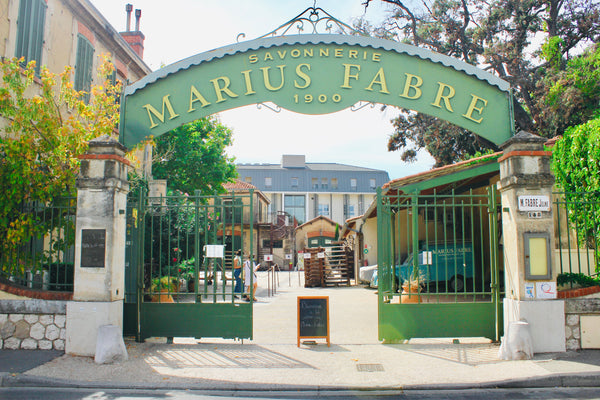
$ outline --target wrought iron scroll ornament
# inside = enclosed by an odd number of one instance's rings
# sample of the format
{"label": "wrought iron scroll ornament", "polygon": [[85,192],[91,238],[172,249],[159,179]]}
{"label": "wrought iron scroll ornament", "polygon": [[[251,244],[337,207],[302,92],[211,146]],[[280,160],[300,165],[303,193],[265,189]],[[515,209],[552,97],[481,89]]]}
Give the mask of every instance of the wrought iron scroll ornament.
{"label": "wrought iron scroll ornament", "polygon": [[[359,31],[339,20],[321,8],[314,5],[309,7],[292,19],[270,32],[258,37],[259,39],[269,37],[284,36],[292,34],[317,34],[322,33],[352,35],[361,33]],[[245,33],[240,33],[237,37],[238,42],[245,37]],[[298,31],[294,33],[294,27]]]}
{"label": "wrought iron scroll ornament", "polygon": [[277,113],[281,112],[281,108],[278,105],[274,104],[274,106],[269,105],[271,104],[265,103],[257,103],[256,105],[258,110],[262,109],[263,106],[267,108],[276,113]]}
{"label": "wrought iron scroll ornament", "polygon": [[359,101],[359,102],[355,104],[350,107],[351,111],[355,112],[360,110],[368,106],[370,106],[371,109],[375,107],[376,105],[375,103],[371,102],[365,102]]}
{"label": "wrought iron scroll ornament", "polygon": [[[319,34],[321,30],[329,34],[337,34],[352,35],[361,34],[357,30],[334,17],[320,7],[316,7],[316,0],[312,7],[309,7],[292,19],[270,32],[258,37],[258,39],[268,37],[285,36],[291,34],[297,34],[292,30],[296,29],[298,34]],[[263,106],[277,113],[281,112],[281,108],[277,105],[274,107],[265,103],[258,103],[256,108],[261,109]],[[352,111],[357,111],[370,104],[372,109],[375,105],[371,103],[351,107]],[[238,43],[247,36],[243,33],[239,33],[235,39]],[[336,32],[333,28],[337,28]]]}

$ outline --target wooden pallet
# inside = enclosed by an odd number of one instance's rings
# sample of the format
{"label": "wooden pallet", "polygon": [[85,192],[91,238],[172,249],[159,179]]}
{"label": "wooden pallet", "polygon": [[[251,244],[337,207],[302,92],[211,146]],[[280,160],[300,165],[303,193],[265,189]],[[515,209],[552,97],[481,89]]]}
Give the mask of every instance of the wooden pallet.
{"label": "wooden pallet", "polygon": [[350,281],[348,259],[345,246],[341,245],[337,245],[329,248],[326,267],[323,280],[324,286],[330,287],[333,286],[350,286]]}
{"label": "wooden pallet", "polygon": [[305,287],[316,287],[323,286],[323,273],[325,266],[325,258],[318,258],[318,253],[326,250],[322,248],[305,248],[303,253],[310,253],[311,257],[308,259],[304,258]]}

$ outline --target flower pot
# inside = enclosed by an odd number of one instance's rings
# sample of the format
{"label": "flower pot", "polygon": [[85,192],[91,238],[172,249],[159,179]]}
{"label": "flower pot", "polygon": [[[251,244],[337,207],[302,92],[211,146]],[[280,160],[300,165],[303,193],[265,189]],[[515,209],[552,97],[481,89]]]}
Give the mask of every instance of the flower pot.
{"label": "flower pot", "polygon": [[156,294],[152,295],[151,301],[153,302],[168,303],[174,303],[174,301],[173,297],[169,293],[168,289],[161,289],[160,294]]}
{"label": "flower pot", "polygon": [[196,288],[195,282],[196,281],[192,278],[187,281],[187,288],[188,292],[192,293],[195,292],[195,286]]}
{"label": "flower pot", "polygon": [[410,287],[407,285],[402,285],[401,302],[402,303],[420,303],[421,301],[419,294],[421,288],[417,285],[411,285]]}

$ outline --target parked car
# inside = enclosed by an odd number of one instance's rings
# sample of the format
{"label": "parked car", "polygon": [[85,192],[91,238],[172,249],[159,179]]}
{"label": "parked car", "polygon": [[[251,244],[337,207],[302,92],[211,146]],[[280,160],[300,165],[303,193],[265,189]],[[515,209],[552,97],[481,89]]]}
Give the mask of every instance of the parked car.
{"label": "parked car", "polygon": [[[473,278],[474,274],[473,261],[473,249],[471,241],[463,243],[429,244],[428,246],[422,245],[422,250],[418,254],[418,273],[414,275],[414,265],[412,252],[401,265],[395,265],[395,274],[396,280],[399,284],[417,275],[419,276],[419,281],[430,288],[434,287],[437,283],[440,288],[439,283],[447,283],[449,292],[459,292],[464,290],[466,281]],[[371,278],[370,286],[376,288],[378,285],[377,271],[375,270]]]}
{"label": "parked car", "polygon": [[373,274],[377,272],[377,265],[369,265],[371,266],[366,266],[360,267],[359,272],[359,280],[362,282],[366,283],[370,283],[372,279]]}

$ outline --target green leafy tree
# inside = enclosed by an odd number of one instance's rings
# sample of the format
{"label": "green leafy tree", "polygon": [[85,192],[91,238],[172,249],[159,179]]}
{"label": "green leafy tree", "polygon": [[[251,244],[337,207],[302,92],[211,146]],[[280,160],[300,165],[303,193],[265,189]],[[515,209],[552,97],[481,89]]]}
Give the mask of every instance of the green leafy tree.
{"label": "green leafy tree", "polygon": [[4,188],[0,193],[0,251],[4,257],[20,248],[34,236],[42,235],[58,227],[51,221],[41,220],[36,205],[45,205],[57,197],[74,195],[76,178],[79,168],[78,156],[87,150],[87,140],[104,135],[113,135],[119,120],[119,106],[116,102],[120,89],[120,84],[113,85],[108,78],[114,69],[109,55],[104,55],[98,73],[104,85],[93,85],[88,101],[84,101],[85,93],[73,90],[72,74],[73,69],[67,66],[61,74],[52,73],[42,65],[37,79],[35,62],[31,62],[23,68],[22,59],[5,59],[0,64],[0,180]]}
{"label": "green leafy tree", "polygon": [[233,157],[226,156],[225,149],[232,144],[232,130],[221,124],[215,117],[205,117],[175,129],[155,139],[155,155],[152,167],[152,175],[158,179],[168,179],[168,188],[191,194],[198,190],[204,195],[221,193],[225,191],[221,185],[226,182],[232,181],[237,175]]}
{"label": "green leafy tree", "polygon": [[[563,126],[569,126],[580,121],[567,119],[563,122],[553,122],[550,127],[545,123],[544,116],[548,115],[548,103],[541,100],[551,86],[538,84],[550,68],[560,71],[564,71],[570,59],[577,55],[577,50],[596,42],[600,37],[600,4],[593,0],[497,0],[486,2],[471,0],[438,0],[415,2],[396,0],[381,0],[394,6],[386,23],[381,27],[371,30],[371,34],[390,38],[454,57],[489,71],[510,83],[513,89],[515,118],[518,130],[523,129],[544,136],[552,135]],[[436,167],[457,161],[466,154],[472,154],[496,147],[470,132],[437,119],[406,110],[394,121],[395,132],[389,138],[388,151],[402,151],[402,159],[409,161],[414,160],[418,150],[425,149],[436,159]],[[574,109],[569,115],[580,115],[576,104],[568,104]],[[561,102],[568,101],[569,97],[560,97]],[[361,29],[369,29],[368,25],[362,24]],[[373,0],[365,0],[366,7]]]}
{"label": "green leafy tree", "polygon": [[[587,49],[584,53],[567,61],[566,66],[560,68],[553,63],[549,63],[544,78],[538,81],[537,87],[539,96],[534,99],[537,107],[540,111],[538,126],[551,137],[560,135],[570,126],[580,125],[593,118],[600,105],[600,45],[596,44]],[[552,51],[551,47],[561,47],[561,41],[552,44],[548,43],[543,47],[547,53],[548,60],[552,60],[556,51]]]}

